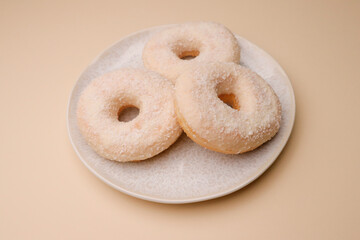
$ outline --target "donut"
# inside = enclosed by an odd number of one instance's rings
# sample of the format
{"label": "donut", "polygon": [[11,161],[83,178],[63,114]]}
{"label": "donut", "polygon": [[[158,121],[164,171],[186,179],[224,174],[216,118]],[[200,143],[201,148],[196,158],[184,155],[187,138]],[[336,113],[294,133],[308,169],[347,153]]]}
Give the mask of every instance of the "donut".
{"label": "donut", "polygon": [[[97,154],[107,159],[122,162],[143,160],[158,154],[168,148],[181,135],[182,131],[177,121],[173,102],[174,100],[174,87],[169,81],[157,73],[148,70],[127,68],[108,73],[93,80],[80,95],[77,107],[77,120],[79,129],[86,141]],[[131,121],[125,122],[118,121],[120,113],[130,107],[135,107],[139,109],[139,115]]]}
{"label": "donut", "polygon": [[247,68],[234,63],[230,63],[216,62],[217,63],[197,64],[190,67],[179,77],[175,85],[175,110],[180,124],[188,137],[200,145],[208,149],[219,152],[229,154],[235,154],[242,153],[253,150],[272,138],[278,131],[280,127],[281,115],[281,106],[278,97],[270,86],[259,75]]}
{"label": "donut", "polygon": [[193,64],[199,62],[218,61],[239,63],[240,59],[240,48],[232,32],[222,25],[218,23],[208,22],[198,22],[194,23],[188,23],[177,25],[156,33],[146,44],[143,50],[142,58],[145,67],[159,73],[175,83],[177,77],[186,69]]}

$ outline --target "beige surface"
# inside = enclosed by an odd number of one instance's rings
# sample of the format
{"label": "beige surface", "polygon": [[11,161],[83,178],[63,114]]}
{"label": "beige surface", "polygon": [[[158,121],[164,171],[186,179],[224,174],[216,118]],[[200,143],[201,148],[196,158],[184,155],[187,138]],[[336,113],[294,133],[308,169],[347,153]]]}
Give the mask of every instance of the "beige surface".
{"label": "beige surface", "polygon": [[[0,1],[0,8],[0,188],[0,239],[171,239],[247,239],[360,239],[360,177],[359,128],[360,116],[360,46],[360,1],[350,1],[227,1],[180,1],[171,5],[168,1],[136,1],[122,2],[117,0],[112,2],[68,1],[49,2],[43,1]],[[297,115],[293,134],[286,148],[273,166],[259,179],[244,189],[226,197],[202,203],[175,206],[152,203],[126,196],[107,186],[90,173],[76,156],[67,137],[65,116],[68,97],[77,77],[94,57],[111,44],[129,33],[152,26],[180,22],[189,20],[212,20],[219,21],[272,54],[284,68],[292,81],[297,101]]]}

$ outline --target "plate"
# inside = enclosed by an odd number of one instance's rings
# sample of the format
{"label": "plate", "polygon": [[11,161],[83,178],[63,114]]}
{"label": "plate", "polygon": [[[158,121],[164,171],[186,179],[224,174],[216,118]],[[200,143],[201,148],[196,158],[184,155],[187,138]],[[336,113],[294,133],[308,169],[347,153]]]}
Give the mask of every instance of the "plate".
{"label": "plate", "polygon": [[177,204],[203,201],[227,195],[242,188],[256,179],[274,162],[286,144],[293,127],[295,116],[295,102],[294,93],[289,79],[279,64],[267,53],[246,39],[236,35],[241,48],[241,59],[240,63],[256,72],[270,84],[278,96],[282,105],[282,120],[280,130],[274,138],[255,150],[247,153],[236,155],[226,155],[205,149],[193,142],[184,133],[171,147],[155,157],[141,162],[125,163],[120,163],[104,159],[97,155],[84,140],[77,126],[76,117],[76,108],[79,97],[83,89],[95,78],[108,72],[124,67],[144,68],[141,58],[143,46],[153,34],[173,25],[166,25],[137,32],[122,39],[103,52],[86,68],[77,81],[72,91],[69,102],[67,116],[69,137],[78,156],[88,169],[104,182],[122,192],[135,197],[155,202]]}

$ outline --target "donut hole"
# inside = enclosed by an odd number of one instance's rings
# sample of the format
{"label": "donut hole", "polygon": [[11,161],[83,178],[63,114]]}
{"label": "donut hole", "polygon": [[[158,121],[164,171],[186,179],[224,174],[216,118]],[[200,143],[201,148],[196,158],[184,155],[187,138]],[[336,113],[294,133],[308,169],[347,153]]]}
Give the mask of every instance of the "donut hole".
{"label": "donut hole", "polygon": [[139,108],[138,108],[134,106],[130,105],[131,106],[125,106],[120,108],[117,115],[118,117],[118,121],[123,122],[129,122],[136,118],[139,114]]}
{"label": "donut hole", "polygon": [[195,58],[199,55],[200,52],[197,50],[186,50],[179,53],[181,54],[178,54],[178,57],[183,60],[191,60]]}
{"label": "donut hole", "polygon": [[239,110],[240,108],[239,102],[237,98],[234,94],[230,93],[231,94],[220,94],[218,97],[220,100],[230,107],[236,110]]}
{"label": "donut hole", "polygon": [[171,47],[172,51],[179,59],[184,60],[191,60],[199,56],[201,47],[201,43],[195,39],[190,40],[186,39],[180,39],[180,40],[173,42],[172,46]]}

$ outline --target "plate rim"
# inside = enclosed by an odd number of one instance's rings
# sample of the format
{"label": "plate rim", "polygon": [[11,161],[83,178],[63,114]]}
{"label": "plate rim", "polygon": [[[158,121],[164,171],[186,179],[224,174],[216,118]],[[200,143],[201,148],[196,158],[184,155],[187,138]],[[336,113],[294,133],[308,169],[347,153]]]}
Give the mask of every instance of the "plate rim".
{"label": "plate rim", "polygon": [[258,178],[274,163],[285,147],[292,133],[295,121],[296,109],[295,93],[291,81],[286,73],[276,59],[252,42],[241,36],[234,33],[234,37],[244,39],[253,45],[266,56],[272,59],[284,76],[286,77],[288,86],[291,90],[290,94],[291,99],[291,103],[289,116],[292,118],[289,121],[290,125],[289,132],[281,141],[281,150],[271,157],[256,171],[240,184],[225,190],[215,193],[193,198],[176,199],[164,198],[143,194],[138,193],[119,186],[113,183],[100,174],[85,161],[79,152],[71,136],[70,125],[70,108],[74,92],[78,82],[82,77],[84,73],[110,49],[120,42],[126,39],[142,33],[177,25],[179,24],[170,24],[166,25],[155,26],[143,29],[125,36],[110,45],[91,61],[81,73],[77,79],[71,90],[68,100],[66,115],[67,127],[67,131],[70,142],[78,157],[85,166],[99,179],[111,187],[123,193],[139,199],[160,203],[171,204],[182,204],[200,202],[218,198],[235,192],[243,188]]}

